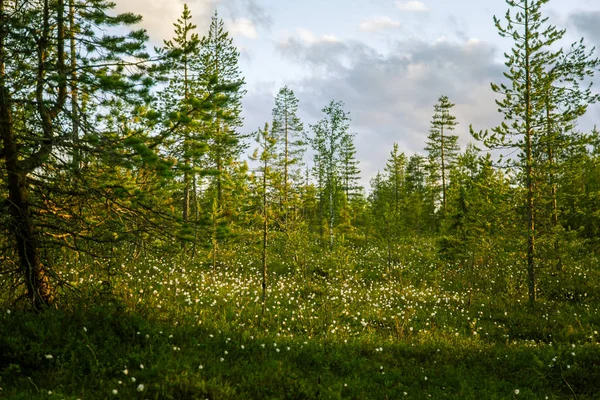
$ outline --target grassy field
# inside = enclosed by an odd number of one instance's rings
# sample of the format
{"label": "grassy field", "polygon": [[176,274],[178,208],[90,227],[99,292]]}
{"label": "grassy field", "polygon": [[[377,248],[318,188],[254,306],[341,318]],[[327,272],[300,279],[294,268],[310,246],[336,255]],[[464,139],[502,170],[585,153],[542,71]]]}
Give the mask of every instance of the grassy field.
{"label": "grassy field", "polygon": [[533,310],[526,305],[523,271],[517,266],[512,270],[491,267],[473,272],[439,267],[424,254],[412,248],[410,257],[388,269],[377,250],[348,250],[343,255],[315,255],[301,270],[275,258],[270,276],[266,312],[262,315],[260,271],[254,257],[241,251],[214,270],[177,259],[150,259],[112,266],[108,285],[105,268],[100,274],[73,266],[62,277],[76,288],[65,292],[60,307],[37,314],[4,305],[0,315],[0,398],[15,399],[480,399],[591,399],[600,397],[600,315],[595,266],[590,264],[546,276],[548,290]]}

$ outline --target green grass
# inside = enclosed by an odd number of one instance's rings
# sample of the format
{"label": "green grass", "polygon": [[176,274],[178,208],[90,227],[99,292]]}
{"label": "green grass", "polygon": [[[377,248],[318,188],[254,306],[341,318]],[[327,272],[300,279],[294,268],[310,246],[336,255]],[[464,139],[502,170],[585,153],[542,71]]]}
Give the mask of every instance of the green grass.
{"label": "green grass", "polygon": [[[308,269],[300,271],[274,258],[266,314],[261,317],[260,274],[250,255],[241,252],[216,270],[172,260],[147,259],[134,265],[123,265],[107,288],[100,276],[68,270],[62,276],[78,288],[77,295],[65,293],[60,308],[36,314],[17,308],[1,310],[0,318],[0,399],[396,399],[594,399],[600,391],[600,305],[591,290],[576,301],[541,298],[534,310],[528,308],[520,286],[519,270],[487,272],[486,278],[474,282],[472,295],[467,297],[463,275],[436,267],[423,259],[389,270],[378,264],[378,252],[363,254],[356,249],[340,265],[324,256],[314,256]],[[573,281],[572,275],[559,277],[565,282]],[[497,274],[497,284],[489,281],[493,273]]]}

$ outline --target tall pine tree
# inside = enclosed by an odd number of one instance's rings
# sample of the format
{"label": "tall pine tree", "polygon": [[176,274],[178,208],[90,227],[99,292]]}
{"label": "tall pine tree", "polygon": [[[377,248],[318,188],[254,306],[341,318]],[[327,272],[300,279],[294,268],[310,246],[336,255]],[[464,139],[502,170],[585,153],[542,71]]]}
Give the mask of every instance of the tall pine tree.
{"label": "tall pine tree", "polygon": [[297,114],[298,110],[298,100],[292,90],[286,86],[279,90],[275,100],[275,106],[272,111],[273,120],[272,127],[272,133],[277,136],[279,149],[278,153],[279,161],[279,167],[282,171],[282,175],[283,179],[281,191],[281,203],[284,210],[284,225],[287,224],[287,219],[289,204],[290,193],[295,185],[300,184],[302,161],[305,149],[305,143],[302,138],[304,128],[303,124]]}
{"label": "tall pine tree", "polygon": [[457,124],[456,119],[450,112],[454,104],[450,102],[447,96],[441,96],[434,108],[434,114],[431,123],[430,132],[425,150],[429,152],[430,168],[433,175],[441,179],[442,207],[442,217],[445,213],[446,207],[446,191],[449,177],[449,173],[456,163],[456,160],[460,150],[458,143],[458,136],[451,134]]}
{"label": "tall pine tree", "polygon": [[211,114],[210,120],[206,122],[204,128],[208,138],[209,150],[207,160],[210,168],[215,170],[214,186],[219,207],[223,207],[226,215],[232,211],[227,209],[224,193],[235,163],[247,146],[244,140],[246,136],[236,131],[242,125],[241,110],[241,99],[246,92],[242,88],[245,83],[238,66],[239,53],[225,28],[223,20],[219,18],[216,11],[211,20],[208,35],[202,38],[200,47],[199,70],[199,80],[204,89],[215,96],[215,100],[207,111]]}
{"label": "tall pine tree", "polygon": [[[511,52],[506,54],[506,60],[508,84],[492,84],[492,89],[503,97],[497,103],[506,120],[490,132],[472,132],[476,138],[481,140],[490,148],[514,149],[518,151],[517,157],[507,162],[517,170],[524,189],[524,204],[526,227],[526,249],[528,293],[530,305],[535,303],[537,290],[536,279],[538,254],[536,243],[538,234],[537,223],[544,209],[540,177],[546,175],[548,167],[541,156],[556,141],[559,123],[570,124],[583,113],[592,98],[584,92],[577,96],[574,104],[564,109],[556,104],[564,102],[566,93],[561,94],[563,85],[575,82],[580,77],[592,71],[588,67],[590,61],[585,54],[566,55],[562,49],[555,50],[555,43],[564,37],[565,32],[548,23],[548,19],[543,17],[542,8],[550,0],[507,0],[507,4],[517,12],[507,11],[505,27],[498,18],[493,18],[500,35],[512,39],[514,44]],[[579,61],[564,61],[565,58]]]}

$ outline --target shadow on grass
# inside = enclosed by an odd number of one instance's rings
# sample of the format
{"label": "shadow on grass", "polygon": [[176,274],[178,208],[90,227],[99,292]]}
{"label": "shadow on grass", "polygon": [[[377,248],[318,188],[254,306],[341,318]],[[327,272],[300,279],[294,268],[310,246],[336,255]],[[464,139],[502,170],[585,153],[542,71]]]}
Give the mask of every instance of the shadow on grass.
{"label": "shadow on grass", "polygon": [[224,331],[209,324],[198,326],[162,320],[155,312],[133,312],[117,300],[101,300],[90,306],[80,306],[66,310],[50,310],[37,314],[22,311],[2,312],[0,319],[0,398],[21,399],[103,399],[108,398],[137,399],[365,399],[427,398],[440,399],[524,399],[593,398],[600,390],[600,348],[594,344],[577,345],[574,349],[571,344],[487,343],[470,338],[457,338],[453,341],[433,338],[424,342],[400,342],[378,346],[359,337],[345,344],[302,338],[281,340],[274,334],[255,338],[251,330]]}

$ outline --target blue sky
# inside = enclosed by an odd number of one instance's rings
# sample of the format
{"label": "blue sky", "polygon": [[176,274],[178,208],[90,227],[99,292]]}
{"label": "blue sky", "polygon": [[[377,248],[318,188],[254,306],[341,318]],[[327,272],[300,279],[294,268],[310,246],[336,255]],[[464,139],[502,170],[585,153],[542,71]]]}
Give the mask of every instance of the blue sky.
{"label": "blue sky", "polygon": [[[248,93],[244,101],[244,132],[252,132],[270,120],[273,98],[281,86],[288,85],[300,99],[300,115],[307,129],[321,117],[320,109],[331,100],[343,100],[352,118],[351,130],[356,132],[357,157],[361,163],[363,185],[367,186],[370,178],[383,167],[395,141],[406,154],[423,153],[434,104],[441,95],[446,95],[457,105],[453,108],[459,124],[456,130],[463,148],[470,141],[469,124],[478,129],[491,128],[500,122],[489,83],[502,81],[503,53],[511,48],[512,42],[497,35],[492,16],[503,17],[509,7],[503,0],[191,0],[187,1],[201,36],[206,32],[212,14],[217,8],[241,53],[240,68],[246,80]],[[588,47],[600,46],[600,0],[552,0],[544,10],[551,23],[568,30],[564,46],[585,36]],[[116,0],[118,11],[131,11],[141,14],[154,46],[173,35],[172,24],[182,12],[184,0]],[[600,107],[594,106],[581,122],[580,129],[589,130],[600,118]]]}

